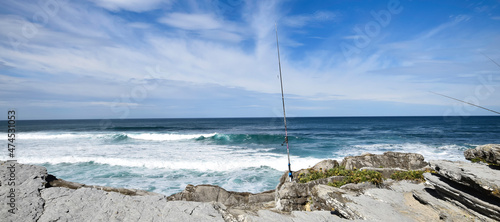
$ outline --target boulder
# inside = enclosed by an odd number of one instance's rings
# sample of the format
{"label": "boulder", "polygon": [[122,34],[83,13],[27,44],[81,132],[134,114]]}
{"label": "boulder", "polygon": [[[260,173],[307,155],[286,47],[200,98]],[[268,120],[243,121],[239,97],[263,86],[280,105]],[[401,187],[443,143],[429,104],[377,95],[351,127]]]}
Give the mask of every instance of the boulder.
{"label": "boulder", "polygon": [[494,197],[500,198],[500,171],[491,169],[491,168],[485,165],[477,164],[466,162],[456,161],[456,162],[444,160],[435,160],[430,162],[431,167],[441,176],[456,183],[464,185],[474,189],[480,193]]}
{"label": "boulder", "polygon": [[495,165],[500,166],[500,144],[489,144],[485,145],[479,146],[474,149],[469,149],[465,151],[464,150],[464,155],[467,160],[479,161],[483,161],[487,163]]}
{"label": "boulder", "polygon": [[291,212],[289,211],[300,210],[298,211],[304,210],[309,198],[311,197],[310,190],[313,185],[306,183],[285,182],[276,190],[275,195],[276,210]]}
{"label": "boulder", "polygon": [[428,166],[428,163],[424,161],[424,157],[420,154],[412,153],[386,152],[381,155],[370,154],[366,154],[359,156],[349,156],[344,158],[340,165],[345,167],[347,170],[360,169],[364,167],[385,168],[398,168],[406,170],[419,170]]}
{"label": "boulder", "polygon": [[332,176],[332,177],[311,181],[307,183],[289,182],[280,183],[275,192],[275,196],[276,208],[281,211],[286,211],[288,212],[296,210],[306,210],[308,202],[314,194],[310,193],[314,186],[321,185],[325,186],[329,183],[343,180],[344,176]]}
{"label": "boulder", "polygon": [[319,171],[324,171],[329,169],[334,168],[339,166],[338,160],[328,159],[319,162],[312,167],[312,169]]}

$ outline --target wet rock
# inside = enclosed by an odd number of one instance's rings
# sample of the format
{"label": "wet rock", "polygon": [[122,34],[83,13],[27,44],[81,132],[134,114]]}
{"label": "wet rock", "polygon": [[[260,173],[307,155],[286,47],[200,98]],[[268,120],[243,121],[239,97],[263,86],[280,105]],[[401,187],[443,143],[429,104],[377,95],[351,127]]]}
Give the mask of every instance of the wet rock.
{"label": "wet rock", "polygon": [[345,167],[347,170],[360,169],[364,167],[383,168],[398,168],[408,170],[419,170],[428,166],[428,163],[424,161],[424,157],[422,155],[414,153],[385,152],[384,154],[380,155],[370,154],[366,154],[359,156],[351,156],[344,158],[340,165]]}
{"label": "wet rock", "polygon": [[479,146],[474,149],[469,149],[464,152],[464,155],[467,160],[482,161],[486,162],[487,163],[495,165],[500,166],[500,144],[487,144],[485,145]]}

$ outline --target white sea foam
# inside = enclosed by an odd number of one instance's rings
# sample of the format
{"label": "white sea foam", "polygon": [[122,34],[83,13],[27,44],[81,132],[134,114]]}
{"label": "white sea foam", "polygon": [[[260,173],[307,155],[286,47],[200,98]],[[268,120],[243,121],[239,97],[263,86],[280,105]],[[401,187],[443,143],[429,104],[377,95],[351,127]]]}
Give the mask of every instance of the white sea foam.
{"label": "white sea foam", "polygon": [[19,139],[26,140],[39,140],[60,139],[72,139],[85,138],[89,138],[95,136],[95,134],[83,133],[56,133],[58,132],[50,133],[23,133],[21,132],[16,135]]}
{"label": "white sea foam", "polygon": [[[210,157],[204,159],[201,155],[194,158],[185,158],[173,160],[166,159],[150,158],[146,159],[132,158],[102,157],[89,157],[71,156],[49,157],[45,158],[35,157],[20,157],[18,162],[34,164],[42,164],[47,163],[51,164],[72,163],[84,163],[91,162],[99,164],[106,164],[114,166],[133,167],[143,167],[151,169],[160,169],[183,170],[183,169],[201,171],[231,171],[250,168],[269,167],[276,170],[283,171],[287,171],[287,159],[286,155],[259,155],[247,156],[239,155],[235,156],[227,155],[217,157],[213,155],[206,155]],[[309,167],[320,161],[320,159],[308,157],[302,158],[295,156],[291,156],[293,169],[300,169]]]}
{"label": "white sea foam", "polygon": [[142,140],[161,141],[170,141],[181,140],[196,139],[201,137],[205,137],[205,138],[214,136],[217,133],[205,134],[181,134],[161,133],[141,133],[139,134],[128,134],[126,135],[130,138]]}
{"label": "white sea foam", "polygon": [[196,139],[202,137],[208,138],[216,135],[216,133],[204,134],[185,134],[163,133],[122,133],[118,132],[98,133],[83,132],[79,133],[62,133],[54,132],[52,133],[18,133],[19,139],[28,140],[52,140],[56,139],[59,140],[82,139],[102,139],[111,138],[118,135],[125,136],[129,138],[141,140],[160,141],[170,141],[181,140]]}

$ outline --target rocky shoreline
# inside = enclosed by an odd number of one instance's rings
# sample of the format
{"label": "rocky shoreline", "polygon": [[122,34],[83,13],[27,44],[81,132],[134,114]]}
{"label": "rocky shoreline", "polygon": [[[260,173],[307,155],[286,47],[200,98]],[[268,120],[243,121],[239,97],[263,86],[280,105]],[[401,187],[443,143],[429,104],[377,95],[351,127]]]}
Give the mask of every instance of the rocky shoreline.
{"label": "rocky shoreline", "polygon": [[[0,218],[4,218],[8,221],[214,221],[411,221],[500,221],[500,144],[489,144],[465,151],[465,157],[472,162],[437,160],[426,162],[421,154],[388,152],[381,155],[366,154],[353,157],[347,157],[340,163],[334,160],[324,160],[309,169],[305,169],[294,172],[294,182],[287,182],[287,173],[282,176],[275,190],[266,191],[261,193],[233,192],[214,185],[188,185],[182,192],[169,196],[140,190],[87,185],[65,181],[47,173],[45,167],[0,161],[0,195],[2,199],[0,210]],[[300,179],[310,174],[324,175],[334,169],[341,169],[344,174],[309,180]],[[372,172],[377,178],[361,175],[367,182],[352,183],[348,182],[356,172]],[[407,172],[413,175],[423,176],[422,180],[403,180],[395,179],[398,172]],[[13,163],[15,168],[16,178],[16,186],[8,186],[9,170]],[[14,203],[9,202],[14,194]],[[339,187],[328,186],[339,183]],[[379,182],[378,176],[384,179]],[[346,183],[340,186],[339,181]]]}

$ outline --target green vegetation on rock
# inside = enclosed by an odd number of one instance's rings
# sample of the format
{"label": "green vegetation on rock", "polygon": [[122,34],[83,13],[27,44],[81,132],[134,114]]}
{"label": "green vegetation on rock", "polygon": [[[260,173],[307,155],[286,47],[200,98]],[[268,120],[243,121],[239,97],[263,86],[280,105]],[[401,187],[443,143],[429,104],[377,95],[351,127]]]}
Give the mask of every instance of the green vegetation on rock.
{"label": "green vegetation on rock", "polygon": [[331,182],[327,185],[338,187],[350,183],[355,183],[370,182],[374,184],[380,184],[382,181],[382,174],[378,172],[374,171],[366,170],[346,170],[344,167],[340,166],[324,171],[319,171],[312,169],[308,169],[308,173],[301,173],[298,177],[300,183],[305,183],[316,180],[330,177],[335,176],[344,176],[345,178],[340,181]]}
{"label": "green vegetation on rock", "polygon": [[479,157],[475,157],[469,160],[473,163],[477,163],[482,162],[488,164],[490,166],[500,166],[499,164],[495,164],[490,162],[487,162],[486,160]]}
{"label": "green vegetation on rock", "polygon": [[423,173],[428,172],[432,172],[428,170],[424,171],[419,170],[417,171],[409,170],[411,171],[399,171],[395,172],[391,175],[391,179],[396,180],[413,180],[423,182],[424,180]]}
{"label": "green vegetation on rock", "polygon": [[[334,176],[343,176],[343,179],[339,181],[329,182],[328,185],[336,187],[340,187],[346,184],[351,183],[355,183],[370,182],[377,185],[383,182],[383,177],[381,173],[376,171],[370,170],[346,170],[344,166],[341,166],[326,170],[322,170],[308,169],[308,173],[301,173],[298,177],[299,183],[305,183],[316,180],[320,179],[327,178]],[[400,171],[394,172],[390,177],[391,179],[396,180],[412,180],[416,181],[423,182],[424,180],[423,174],[427,172],[436,173],[435,171],[428,169],[424,171],[420,170]]]}

